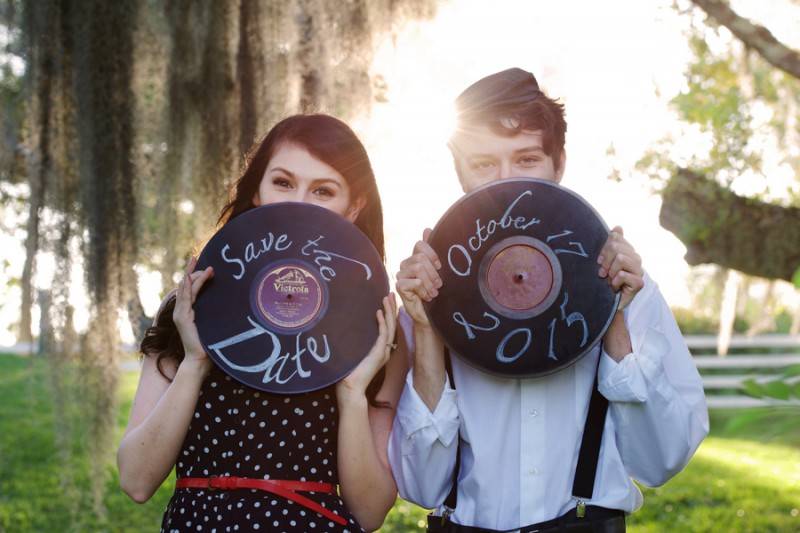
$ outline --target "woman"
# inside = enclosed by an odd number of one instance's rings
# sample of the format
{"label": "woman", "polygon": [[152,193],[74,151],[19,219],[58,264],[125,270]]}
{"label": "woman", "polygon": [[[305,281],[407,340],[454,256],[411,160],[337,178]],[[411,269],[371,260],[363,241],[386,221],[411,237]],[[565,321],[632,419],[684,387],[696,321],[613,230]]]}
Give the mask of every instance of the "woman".
{"label": "woman", "polygon": [[[166,300],[142,342],[143,366],[129,421],[117,455],[122,489],[137,502],[147,501],[173,468],[177,468],[178,485],[163,518],[162,531],[317,531],[377,529],[397,496],[385,449],[406,369],[404,350],[390,356],[396,323],[396,305],[393,297],[384,298],[383,309],[376,312],[380,335],[369,353],[351,374],[334,386],[307,394],[283,396],[260,392],[236,382],[213,365],[200,343],[191,306],[203,284],[214,274],[211,268],[196,273],[194,257],[174,296]],[[384,257],[381,205],[375,178],[364,147],[346,124],[326,114],[288,117],[272,129],[249,158],[246,170],[235,185],[233,199],[223,207],[219,222],[224,224],[253,207],[284,201],[315,203],[343,216],[360,228]],[[184,486],[192,478],[210,478],[225,476],[288,481],[282,496],[262,490],[216,490]],[[341,497],[331,488],[339,483]]]}

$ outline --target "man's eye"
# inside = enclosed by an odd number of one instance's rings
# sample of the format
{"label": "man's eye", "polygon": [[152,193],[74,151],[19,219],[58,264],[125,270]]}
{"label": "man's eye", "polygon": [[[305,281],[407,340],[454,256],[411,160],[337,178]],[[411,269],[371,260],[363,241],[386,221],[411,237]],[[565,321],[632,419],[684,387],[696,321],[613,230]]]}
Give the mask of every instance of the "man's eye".
{"label": "man's eye", "polygon": [[494,167],[494,162],[485,160],[481,160],[483,161],[476,161],[471,163],[471,167],[474,169],[481,170],[485,170]]}
{"label": "man's eye", "polygon": [[531,156],[527,156],[519,159],[519,164],[523,166],[532,166],[538,163],[541,160],[537,157]]}

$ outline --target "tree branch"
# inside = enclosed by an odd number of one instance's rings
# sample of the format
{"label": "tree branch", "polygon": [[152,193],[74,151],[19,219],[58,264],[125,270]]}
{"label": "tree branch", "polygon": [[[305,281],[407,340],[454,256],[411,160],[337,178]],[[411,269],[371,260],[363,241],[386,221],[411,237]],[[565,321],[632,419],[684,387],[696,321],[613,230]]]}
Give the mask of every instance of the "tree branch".
{"label": "tree branch", "polygon": [[686,261],[690,264],[713,263],[748,274],[771,279],[783,279],[789,281],[800,265],[800,207],[783,207],[736,195],[716,182],[685,169],[680,169],[670,180],[662,193],[663,201],[660,214],[660,224],[677,236],[687,247]]}
{"label": "tree branch", "polygon": [[692,0],[693,3],[702,9],[714,20],[728,29],[746,45],[756,51],[769,63],[796,78],[800,79],[800,53],[788,47],[776,39],[768,29],[740,16],[724,0]]}

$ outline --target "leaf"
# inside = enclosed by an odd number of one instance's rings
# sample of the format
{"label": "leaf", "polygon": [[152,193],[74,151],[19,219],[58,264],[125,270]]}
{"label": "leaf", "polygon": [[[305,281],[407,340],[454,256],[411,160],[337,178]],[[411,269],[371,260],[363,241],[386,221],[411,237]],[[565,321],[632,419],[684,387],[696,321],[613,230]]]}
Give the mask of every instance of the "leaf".
{"label": "leaf", "polygon": [[764,397],[764,392],[762,386],[758,383],[752,378],[743,381],[741,386],[744,393],[751,397],[760,398]]}
{"label": "leaf", "polygon": [[792,387],[792,395],[797,398],[800,398],[800,382],[796,382]]}
{"label": "leaf", "polygon": [[796,376],[800,376],[800,364],[796,364],[798,365],[792,365],[786,368],[783,373],[783,376],[787,378]]}
{"label": "leaf", "polygon": [[800,267],[798,267],[798,268],[795,272],[792,279],[792,283],[796,286],[794,287],[800,288]]}
{"label": "leaf", "polygon": [[782,400],[789,400],[791,393],[791,389],[788,384],[781,380],[774,380],[762,385],[762,388],[766,397]]}

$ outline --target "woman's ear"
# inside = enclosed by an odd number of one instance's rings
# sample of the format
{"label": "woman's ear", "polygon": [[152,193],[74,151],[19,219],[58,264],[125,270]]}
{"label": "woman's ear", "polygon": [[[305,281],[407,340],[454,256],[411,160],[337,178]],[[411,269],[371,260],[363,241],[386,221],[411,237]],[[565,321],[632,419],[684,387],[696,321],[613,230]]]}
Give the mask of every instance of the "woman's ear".
{"label": "woman's ear", "polygon": [[260,199],[259,191],[257,189],[252,199],[252,202],[253,206],[258,207],[262,205]]}
{"label": "woman's ear", "polygon": [[360,213],[366,204],[366,199],[362,196],[360,196],[351,203],[346,212],[345,217],[349,222],[354,223],[358,217]]}

